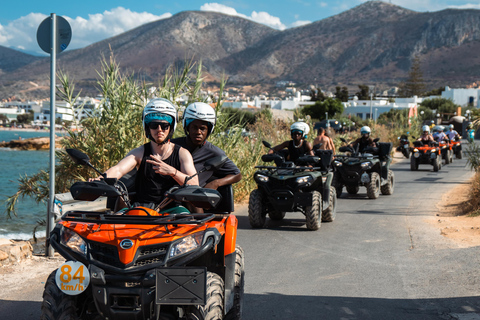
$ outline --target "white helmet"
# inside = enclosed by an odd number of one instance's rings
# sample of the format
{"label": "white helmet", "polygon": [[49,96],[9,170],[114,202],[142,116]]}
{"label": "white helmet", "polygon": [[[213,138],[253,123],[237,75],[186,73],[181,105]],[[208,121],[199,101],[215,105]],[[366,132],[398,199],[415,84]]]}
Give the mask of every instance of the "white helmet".
{"label": "white helmet", "polygon": [[[170,131],[167,137],[164,142],[170,140],[176,128],[177,120],[177,110],[175,106],[172,102],[167,99],[163,98],[154,98],[148,102],[143,111],[142,118],[143,125],[145,133],[147,138],[154,140],[150,135],[150,131],[147,125],[150,122],[154,120],[163,120],[168,121],[171,125]],[[173,124],[171,121],[173,118]]]}
{"label": "white helmet", "polygon": [[430,132],[430,127],[426,125],[425,124],[422,128],[422,131],[425,132],[425,131]]}
{"label": "white helmet", "polygon": [[290,130],[291,132],[296,131],[301,131],[302,133],[302,137],[304,140],[307,136],[310,130],[310,129],[307,123],[303,122],[296,122],[291,125]]}
{"label": "white helmet", "polygon": [[450,124],[449,127],[450,130],[454,129],[454,125],[452,124]]}
{"label": "white helmet", "polygon": [[371,134],[371,130],[370,127],[366,126],[363,126],[360,130],[361,135],[367,134]]}
{"label": "white helmet", "polygon": [[184,131],[188,136],[188,130],[187,128],[191,121],[195,120],[199,120],[204,121],[208,123],[209,131],[207,137],[212,133],[215,127],[216,121],[216,114],[214,108],[207,104],[203,102],[195,102],[188,105],[184,112],[183,119],[183,123]]}

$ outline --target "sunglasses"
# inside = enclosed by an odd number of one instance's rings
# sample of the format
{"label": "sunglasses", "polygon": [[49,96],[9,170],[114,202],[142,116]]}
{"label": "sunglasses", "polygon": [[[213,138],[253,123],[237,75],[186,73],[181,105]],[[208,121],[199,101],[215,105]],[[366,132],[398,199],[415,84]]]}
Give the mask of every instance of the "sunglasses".
{"label": "sunglasses", "polygon": [[170,124],[169,123],[157,122],[151,122],[148,124],[148,128],[154,130],[158,129],[158,127],[162,127],[160,128],[164,131],[169,129],[170,128]]}

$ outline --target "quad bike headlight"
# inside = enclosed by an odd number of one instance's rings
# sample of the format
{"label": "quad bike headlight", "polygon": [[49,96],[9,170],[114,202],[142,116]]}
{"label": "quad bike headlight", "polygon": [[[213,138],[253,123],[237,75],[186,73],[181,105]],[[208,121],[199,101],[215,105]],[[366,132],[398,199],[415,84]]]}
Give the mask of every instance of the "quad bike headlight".
{"label": "quad bike headlight", "polygon": [[304,177],[300,177],[296,179],[297,184],[304,184],[308,183],[313,182],[313,177],[311,176],[302,176]]}
{"label": "quad bike headlight", "polygon": [[333,164],[336,166],[343,166],[343,163],[339,161],[335,160],[334,159]]}
{"label": "quad bike headlight", "polygon": [[256,177],[256,181],[257,180],[260,182],[267,182],[269,181],[269,177],[261,174],[258,174],[254,177]]}
{"label": "quad bike headlight", "polygon": [[65,246],[71,249],[71,250],[86,256],[87,252],[87,247],[86,243],[78,234],[71,230],[63,226],[60,232],[60,243]]}
{"label": "quad bike headlight", "polygon": [[367,170],[371,168],[372,167],[372,163],[370,162],[364,162],[362,163],[361,164],[361,168],[365,170]]}
{"label": "quad bike headlight", "polygon": [[170,258],[190,252],[201,246],[202,241],[203,237],[203,232],[200,232],[186,237],[182,239],[171,247],[169,255]]}
{"label": "quad bike headlight", "polygon": [[420,151],[416,148],[412,150],[414,151],[412,152],[416,152]]}

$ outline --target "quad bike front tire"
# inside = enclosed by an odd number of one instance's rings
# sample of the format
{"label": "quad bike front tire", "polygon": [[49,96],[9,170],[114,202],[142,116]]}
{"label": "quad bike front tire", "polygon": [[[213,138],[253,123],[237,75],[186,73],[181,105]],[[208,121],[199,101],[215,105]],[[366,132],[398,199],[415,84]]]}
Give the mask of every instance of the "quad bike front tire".
{"label": "quad bike front tire", "polygon": [[394,173],[392,170],[389,170],[387,179],[388,181],[385,185],[381,186],[381,193],[384,195],[392,195],[394,191],[394,184],[395,180]]}
{"label": "quad bike front tire", "polygon": [[312,231],[317,230],[320,228],[321,224],[321,218],[320,216],[322,212],[322,197],[319,191],[313,191],[312,194],[312,205],[305,208],[306,224],[307,229]]}
{"label": "quad bike front tire", "polygon": [[329,205],[322,213],[322,222],[331,222],[335,220],[336,214],[336,208],[337,198],[336,191],[335,187],[331,186],[330,189],[329,201]]}
{"label": "quad bike front tire", "polygon": [[462,159],[462,150],[458,150],[456,154],[456,158],[458,159]]}
{"label": "quad bike front tire", "polygon": [[418,160],[412,155],[410,159],[410,165],[411,171],[417,171],[418,169]]}
{"label": "quad bike front tire", "polygon": [[212,272],[207,272],[206,295],[206,301],[205,305],[201,305],[193,306],[187,309],[186,316],[187,320],[223,320],[224,300],[224,282],[220,276]]}
{"label": "quad bike front tire", "polygon": [[346,186],[347,193],[350,194],[354,195],[358,193],[359,191],[359,186]]}
{"label": "quad bike front tire", "polygon": [[[55,281],[56,269],[49,276],[45,284],[43,295],[43,301],[41,305],[41,314],[40,319],[43,320],[59,319],[72,320],[82,320],[87,318],[83,317],[78,313],[79,307],[79,299],[85,298],[86,291],[80,295],[68,295],[62,292],[58,287]],[[89,314],[88,319],[104,319],[99,315]]]}
{"label": "quad bike front tire", "polygon": [[437,157],[433,162],[433,170],[434,172],[438,172],[440,168],[440,165],[441,161],[439,156],[437,156]]}
{"label": "quad bike front tire", "polygon": [[410,155],[410,151],[404,148],[402,148],[402,153],[404,156],[404,157],[408,159]]}
{"label": "quad bike front tire", "polygon": [[445,156],[445,165],[450,164],[450,152],[448,149]]}
{"label": "quad bike front tire", "polygon": [[240,320],[242,317],[243,307],[244,285],[245,280],[244,279],[244,252],[242,248],[237,245],[236,248],[235,275],[234,292],[233,290],[234,298],[234,305],[226,315],[225,320]]}
{"label": "quad bike front tire", "polygon": [[286,212],[276,211],[276,210],[274,211],[269,211],[268,214],[271,220],[279,221],[283,220],[286,214]]}
{"label": "quad bike front tire", "polygon": [[454,151],[453,150],[449,150],[450,162],[451,163],[453,163],[454,157]]}
{"label": "quad bike front tire", "polygon": [[338,176],[338,174],[334,174],[333,179],[331,185],[332,186],[336,189],[336,195],[338,199],[342,194],[343,190],[343,186],[340,182]]}
{"label": "quad bike front tire", "polygon": [[258,189],[256,189],[251,192],[249,200],[248,211],[249,221],[252,228],[264,228],[266,220],[266,215],[264,206],[263,201],[263,197],[261,191]]}
{"label": "quad bike front tire", "polygon": [[370,177],[370,181],[367,185],[367,194],[368,198],[372,199],[376,199],[378,198],[380,193],[381,185],[380,175],[376,172],[372,172]]}

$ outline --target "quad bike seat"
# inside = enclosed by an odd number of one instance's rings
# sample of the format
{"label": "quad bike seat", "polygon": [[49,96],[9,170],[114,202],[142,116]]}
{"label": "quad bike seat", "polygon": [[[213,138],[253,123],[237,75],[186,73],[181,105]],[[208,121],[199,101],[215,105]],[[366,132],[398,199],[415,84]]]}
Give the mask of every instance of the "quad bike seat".
{"label": "quad bike seat", "polygon": [[393,146],[394,145],[390,142],[379,142],[378,144],[377,142],[378,148],[378,153],[380,160],[384,160],[385,159],[389,156]]}

